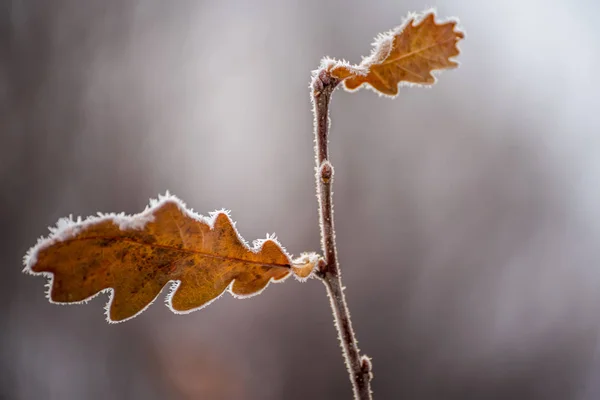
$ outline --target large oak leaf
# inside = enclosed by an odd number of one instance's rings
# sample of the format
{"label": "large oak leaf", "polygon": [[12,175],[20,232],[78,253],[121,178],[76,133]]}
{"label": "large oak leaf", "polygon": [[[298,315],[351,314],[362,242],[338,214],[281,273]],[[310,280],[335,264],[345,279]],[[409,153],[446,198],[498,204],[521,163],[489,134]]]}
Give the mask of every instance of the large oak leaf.
{"label": "large oak leaf", "polygon": [[124,321],[137,315],[152,303],[169,281],[174,282],[166,302],[174,312],[184,313],[203,307],[219,296],[227,289],[234,295],[244,297],[258,294],[272,281],[280,281],[293,272],[300,278],[308,278],[318,257],[306,256],[295,263],[274,238],[258,241],[251,247],[240,237],[227,213],[220,211],[207,218],[188,210],[182,202],[173,196],[168,195],[153,202],[144,212],[132,216],[118,215],[101,215],[83,220],[62,219],[47,238],[42,238],[29,252],[25,259],[27,273],[50,275],[49,299],[57,303],[74,303],[86,301],[103,291],[111,291],[111,298],[107,306],[107,319],[112,322]]}

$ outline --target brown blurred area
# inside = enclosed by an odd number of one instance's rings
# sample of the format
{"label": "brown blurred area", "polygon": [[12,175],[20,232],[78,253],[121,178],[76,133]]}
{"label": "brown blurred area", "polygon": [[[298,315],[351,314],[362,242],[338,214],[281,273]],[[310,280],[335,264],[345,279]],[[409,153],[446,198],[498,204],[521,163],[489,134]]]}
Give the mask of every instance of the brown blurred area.
{"label": "brown blurred area", "polygon": [[[23,254],[61,216],[116,211],[139,212],[150,198],[169,189],[200,213],[229,208],[243,236],[250,241],[273,231],[293,254],[319,248],[312,151],[312,120],[308,88],[310,73],[325,55],[357,61],[369,52],[371,37],[400,23],[403,16],[431,5],[416,1],[241,1],[3,1],[0,7],[0,399],[351,399],[351,395],[324,289],[318,281],[274,283],[259,297],[238,301],[227,294],[206,309],[184,316],[173,315],[158,301],[136,320],[109,326],[102,316],[105,295],[84,306],[53,306],[44,298],[44,279],[21,275]],[[600,400],[600,119],[598,3],[591,0],[542,2],[537,0],[451,1],[437,3],[439,16],[459,16],[468,36],[461,44],[460,69],[443,73],[434,89],[405,88],[393,102],[366,90],[355,94],[336,91],[332,106],[332,161],[336,168],[335,201],[338,246],[349,303],[361,349],[373,358],[375,399],[461,399]]]}

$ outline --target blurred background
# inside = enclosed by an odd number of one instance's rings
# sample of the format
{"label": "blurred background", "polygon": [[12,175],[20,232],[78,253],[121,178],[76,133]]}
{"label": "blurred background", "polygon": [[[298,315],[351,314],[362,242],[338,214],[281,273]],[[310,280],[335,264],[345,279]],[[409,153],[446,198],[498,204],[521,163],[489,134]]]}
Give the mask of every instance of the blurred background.
{"label": "blurred background", "polygon": [[331,152],[336,171],[335,202],[338,245],[350,309],[362,350],[373,358],[375,399],[600,399],[600,79],[596,70],[600,62],[599,3],[592,0],[515,0],[430,2],[375,0],[80,1],[0,1],[0,399],[350,399],[351,392],[323,286],[318,281],[273,283],[260,297],[238,301],[227,294],[204,310],[185,316],[172,315],[160,301],[132,322],[107,325],[102,310],[108,296],[100,296],[85,306],[56,306],[45,300],[44,279],[22,275],[22,256],[61,216],[115,211],[140,212],[151,198],[169,189],[202,214],[221,208],[231,209],[242,235],[250,241],[273,231],[292,254],[319,248],[314,179],[312,118],[308,86],[311,72],[325,55],[359,62],[376,34],[400,24],[406,13],[436,6],[441,17],[459,16],[468,38],[461,43],[460,69],[443,73],[433,89],[404,88],[393,102],[368,91],[335,93],[332,106]]}

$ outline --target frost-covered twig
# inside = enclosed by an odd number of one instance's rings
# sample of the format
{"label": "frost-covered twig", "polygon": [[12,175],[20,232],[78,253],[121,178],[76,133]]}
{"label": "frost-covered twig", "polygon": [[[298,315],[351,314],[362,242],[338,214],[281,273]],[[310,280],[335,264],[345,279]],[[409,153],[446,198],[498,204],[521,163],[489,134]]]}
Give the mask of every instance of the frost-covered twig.
{"label": "frost-covered twig", "polygon": [[334,171],[328,155],[328,141],[329,119],[328,110],[331,96],[340,81],[330,75],[326,68],[322,67],[314,74],[311,86],[314,118],[316,163],[317,197],[318,197],[321,235],[321,244],[324,257],[324,262],[319,265],[317,275],[326,286],[344,356],[352,384],[355,400],[372,400],[370,382],[372,377],[371,368],[371,363],[368,357],[360,355],[352,325],[349,311],[346,303],[337,256],[333,216],[332,187]]}

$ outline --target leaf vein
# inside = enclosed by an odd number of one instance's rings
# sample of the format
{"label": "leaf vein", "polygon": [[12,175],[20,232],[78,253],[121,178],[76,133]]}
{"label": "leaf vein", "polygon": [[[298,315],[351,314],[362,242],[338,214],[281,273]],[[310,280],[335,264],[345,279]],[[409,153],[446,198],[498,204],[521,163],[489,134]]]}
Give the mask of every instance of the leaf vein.
{"label": "leaf vein", "polygon": [[176,252],[192,254],[198,255],[202,257],[226,260],[241,262],[247,264],[257,265],[269,267],[287,268],[291,268],[291,264],[266,263],[234,257],[224,256],[187,248],[181,248],[165,245],[145,243],[138,241],[117,236],[110,237],[104,236],[89,236],[91,237],[79,238],[74,238],[65,240],[59,243],[66,244],[79,241],[90,240],[117,240],[123,242],[135,244],[141,246],[145,246],[153,248],[159,248],[169,250]]}

